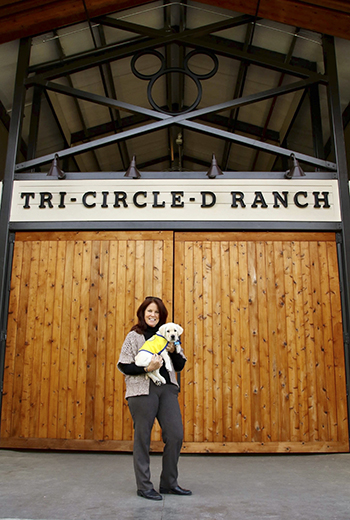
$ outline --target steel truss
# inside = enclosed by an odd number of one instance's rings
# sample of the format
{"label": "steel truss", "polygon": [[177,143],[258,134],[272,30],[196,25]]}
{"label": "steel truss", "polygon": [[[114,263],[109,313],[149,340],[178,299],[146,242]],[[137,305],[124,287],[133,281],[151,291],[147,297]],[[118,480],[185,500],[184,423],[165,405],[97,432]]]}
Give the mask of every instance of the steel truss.
{"label": "steel truss", "polygon": [[[273,145],[229,131],[194,121],[229,109],[236,110],[245,105],[268,99],[275,99],[279,96],[287,93],[314,88],[319,84],[328,85],[328,76],[316,73],[312,64],[306,62],[301,66],[294,63],[291,55],[283,60],[275,53],[262,51],[251,46],[243,46],[211,36],[217,31],[245,24],[249,26],[256,20],[252,17],[244,15],[195,29],[175,28],[168,27],[161,30],[153,29],[108,17],[104,17],[94,20],[94,22],[129,31],[139,35],[135,40],[127,43],[96,48],[83,54],[36,66],[29,68],[25,84],[27,88],[32,87],[46,91],[53,91],[79,99],[102,105],[117,111],[121,109],[156,121],[144,124],[136,128],[124,129],[119,126],[119,131],[113,135],[60,150],[42,157],[32,158],[15,166],[18,173],[51,162],[56,152],[60,158],[73,157],[85,152],[94,150],[112,143],[125,143],[130,138],[155,131],[161,128],[186,128],[193,131],[208,134],[224,140],[228,143],[236,143],[287,158],[293,152],[297,159],[318,168],[335,171],[336,164],[322,159],[320,154],[316,157],[305,155],[284,147]],[[252,64],[290,75],[298,80],[289,85],[281,86],[249,96],[241,96],[231,101],[203,109],[172,115],[121,102],[114,97],[100,96],[62,85],[52,80],[85,70],[105,65],[117,60],[143,52],[154,52],[161,47],[166,49],[166,61],[169,61],[170,44],[175,44],[182,49],[189,48],[205,53],[209,52],[239,60],[246,65]],[[171,92],[167,83],[168,102],[171,106],[174,97],[180,99],[182,94]],[[184,53],[180,61],[184,62]]]}

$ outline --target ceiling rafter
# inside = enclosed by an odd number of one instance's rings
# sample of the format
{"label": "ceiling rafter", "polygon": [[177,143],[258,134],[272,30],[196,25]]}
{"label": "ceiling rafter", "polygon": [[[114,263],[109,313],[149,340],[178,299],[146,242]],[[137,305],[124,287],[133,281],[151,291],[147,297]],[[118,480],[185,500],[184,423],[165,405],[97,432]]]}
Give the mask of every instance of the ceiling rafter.
{"label": "ceiling rafter", "polygon": [[[83,2],[73,2],[69,0],[60,0],[55,2],[51,0],[22,0],[21,2],[15,1],[9,1],[0,6],[0,44],[9,41],[42,33],[71,24],[87,20]],[[345,0],[338,0],[335,6],[334,0],[323,0],[322,3],[318,0],[309,1],[293,0],[260,0],[259,13],[263,18],[346,39],[350,39],[350,21],[349,2]],[[115,0],[88,0],[87,5],[88,13],[91,19],[115,12],[116,8],[120,11],[131,7],[147,5],[151,0],[118,0],[117,5]],[[203,3],[238,12],[254,15],[256,8],[256,0],[202,0]]]}
{"label": "ceiling rafter", "polygon": [[[64,60],[56,60],[50,63],[46,63],[31,67],[30,66],[29,73],[35,73],[44,77],[52,79],[91,68],[112,61],[131,56],[140,51],[162,47],[171,43],[186,43],[188,38],[198,38],[209,35],[217,30],[217,23],[213,23],[202,27],[186,30],[182,32],[164,32],[163,29],[157,30],[156,35],[152,37],[140,38],[124,44],[113,44],[107,47],[99,48],[78,55],[72,56]],[[242,25],[244,19],[245,24],[251,22],[253,17],[239,17],[226,20],[224,24],[220,22],[220,27],[225,28],[231,28],[236,25]]]}

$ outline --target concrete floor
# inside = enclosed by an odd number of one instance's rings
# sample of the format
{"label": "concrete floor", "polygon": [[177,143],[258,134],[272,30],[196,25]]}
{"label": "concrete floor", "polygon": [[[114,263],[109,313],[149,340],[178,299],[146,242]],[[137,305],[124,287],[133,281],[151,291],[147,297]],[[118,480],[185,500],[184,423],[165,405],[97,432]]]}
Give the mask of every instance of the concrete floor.
{"label": "concrete floor", "polygon": [[[182,455],[180,461],[180,485],[192,489],[193,495],[189,497],[165,496],[162,502],[149,501],[136,496],[131,454],[112,453],[23,452],[18,451],[0,450],[0,519],[61,520],[220,520],[350,520],[350,454],[300,455],[230,455],[226,456],[202,455]],[[154,484],[157,489],[162,456],[153,454],[151,467]]]}

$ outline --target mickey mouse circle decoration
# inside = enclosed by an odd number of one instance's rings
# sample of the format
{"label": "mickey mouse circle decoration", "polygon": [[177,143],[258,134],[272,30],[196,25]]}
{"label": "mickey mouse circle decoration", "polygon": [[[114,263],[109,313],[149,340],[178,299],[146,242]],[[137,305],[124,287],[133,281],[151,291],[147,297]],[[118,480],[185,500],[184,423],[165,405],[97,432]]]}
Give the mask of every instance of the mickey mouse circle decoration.
{"label": "mickey mouse circle decoration", "polygon": [[[157,111],[168,114],[177,114],[190,112],[196,108],[200,102],[202,97],[202,89],[201,80],[209,79],[215,75],[218,69],[218,60],[216,55],[210,52],[202,50],[194,50],[188,53],[184,59],[183,68],[179,67],[166,67],[165,57],[158,51],[154,50],[147,50],[134,55],[131,61],[131,68],[134,75],[140,79],[149,81],[147,92],[148,99],[152,107]],[[155,82],[162,76],[171,73],[179,73],[184,74],[193,80],[197,88],[197,95],[195,101],[186,109],[178,111],[171,110],[166,110],[158,105],[153,98],[152,91]],[[139,58],[146,55],[155,55],[160,61],[160,67],[158,71],[152,74],[144,74],[138,71],[136,67],[136,63]],[[213,68],[209,73],[203,74],[194,73],[189,66],[189,61],[196,55],[205,55],[210,57],[213,62]]]}

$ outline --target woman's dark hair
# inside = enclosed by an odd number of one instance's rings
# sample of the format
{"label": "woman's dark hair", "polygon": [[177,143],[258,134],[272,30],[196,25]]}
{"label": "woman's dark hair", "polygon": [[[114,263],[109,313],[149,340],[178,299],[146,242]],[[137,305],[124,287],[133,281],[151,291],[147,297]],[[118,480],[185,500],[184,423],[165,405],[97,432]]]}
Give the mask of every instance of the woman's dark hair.
{"label": "woman's dark hair", "polygon": [[138,323],[133,326],[131,330],[133,330],[140,334],[146,331],[147,325],[144,318],[145,310],[151,303],[155,303],[157,305],[159,312],[159,320],[158,327],[159,327],[166,323],[168,312],[163,302],[160,298],[152,296],[147,296],[138,309],[137,312]]}

